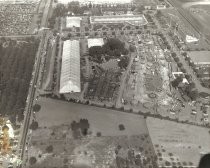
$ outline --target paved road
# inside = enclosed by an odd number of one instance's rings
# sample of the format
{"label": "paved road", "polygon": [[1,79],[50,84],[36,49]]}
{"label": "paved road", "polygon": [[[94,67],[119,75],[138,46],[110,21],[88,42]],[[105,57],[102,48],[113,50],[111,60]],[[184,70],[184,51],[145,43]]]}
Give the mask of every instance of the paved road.
{"label": "paved road", "polygon": [[116,105],[114,105],[118,108],[120,108],[122,103],[121,102],[123,94],[126,84],[126,80],[129,74],[129,72],[131,69],[131,67],[133,63],[133,61],[136,55],[136,51],[135,53],[131,53],[130,60],[129,64],[125,72],[123,73],[120,86],[119,93],[118,97],[117,98]]}
{"label": "paved road", "polygon": [[33,105],[36,90],[36,86],[38,81],[39,72],[41,61],[42,52],[41,54],[42,49],[41,49],[44,44],[45,32],[43,32],[43,39],[41,40],[37,54],[36,61],[35,60],[36,65],[34,71],[34,75],[32,79],[32,84],[29,90],[29,101],[27,105],[23,124],[22,126],[21,139],[19,142],[20,158],[22,160],[24,156],[25,148],[26,147],[27,135],[29,127],[30,121]]}
{"label": "paved road", "polygon": [[[30,86],[28,97],[29,95],[29,100],[27,105],[26,107],[24,121],[22,125],[22,131],[20,135],[19,148],[20,154],[19,155],[20,159],[24,161],[24,157],[27,139],[27,134],[28,132],[31,119],[32,110],[34,102],[34,100],[36,96],[36,87],[39,81],[40,68],[41,66],[42,58],[45,54],[45,52],[43,50],[44,46],[46,46],[46,44],[48,36],[48,30],[42,30],[44,31],[40,31],[39,34],[42,38],[41,39],[40,44],[38,49],[34,67],[34,70],[32,78],[32,82],[31,87]],[[48,20],[49,15],[48,14],[50,6],[52,2],[51,0],[48,0],[45,6],[44,12],[42,20],[42,26],[44,27],[46,24]],[[24,167],[24,165],[19,166],[22,167]]]}

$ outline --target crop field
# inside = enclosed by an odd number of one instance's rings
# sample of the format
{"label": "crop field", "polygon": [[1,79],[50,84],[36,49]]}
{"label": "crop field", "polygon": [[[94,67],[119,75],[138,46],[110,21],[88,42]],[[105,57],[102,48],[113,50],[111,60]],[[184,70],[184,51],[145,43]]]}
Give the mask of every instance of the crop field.
{"label": "crop field", "polygon": [[30,38],[22,39],[17,41],[15,40],[6,40],[2,38],[0,44],[0,51],[1,55],[0,60],[0,115],[5,115],[9,116],[12,120],[12,122],[15,122],[16,115],[21,121],[23,118],[23,113],[26,102],[27,95],[30,82],[32,74],[33,67],[36,53],[38,48],[39,40],[34,39]]}
{"label": "crop field", "polygon": [[193,6],[191,9],[191,13],[194,18],[200,23],[203,31],[209,40],[210,38],[210,25],[209,21],[210,17],[210,5],[195,5],[197,6]]}
{"label": "crop field", "polygon": [[[129,167],[138,167],[142,165],[146,168],[153,168],[157,166],[156,163],[157,158],[154,154],[154,150],[147,129],[145,120],[143,117],[132,114],[119,112],[113,110],[71,103],[45,98],[41,98],[38,102],[41,106],[41,110],[36,114],[36,118],[39,124],[39,128],[31,133],[31,147],[28,148],[28,157],[36,157],[37,161],[34,165],[28,165],[28,167],[35,168],[42,168],[46,167],[50,168],[87,167],[101,168],[102,167],[107,168],[114,167],[119,168],[126,165]],[[87,133],[85,136],[81,130],[74,131],[72,123],[77,124],[81,123],[81,120],[87,120],[88,122]],[[49,152],[46,148],[51,145],[53,146],[53,150]]]}
{"label": "crop field", "polygon": [[151,118],[147,118],[147,124],[150,135],[155,148],[156,153],[158,157],[158,161],[160,166],[175,166],[180,167],[178,166],[189,167],[197,167],[199,161],[201,156],[206,153],[210,153],[210,136],[207,128],[203,128],[191,125],[187,125],[168,121],[164,121],[159,119]]}
{"label": "crop field", "polygon": [[[91,100],[110,101],[115,101],[117,96],[117,93],[119,89],[121,73],[118,69],[113,71],[109,70],[104,71],[106,70],[99,71],[99,73],[96,73],[90,81],[89,84],[87,92],[85,95],[85,98]],[[113,67],[117,67],[116,64],[112,64],[111,60],[110,62],[107,62],[107,64],[103,64],[102,68],[103,67],[109,69],[110,69]]]}

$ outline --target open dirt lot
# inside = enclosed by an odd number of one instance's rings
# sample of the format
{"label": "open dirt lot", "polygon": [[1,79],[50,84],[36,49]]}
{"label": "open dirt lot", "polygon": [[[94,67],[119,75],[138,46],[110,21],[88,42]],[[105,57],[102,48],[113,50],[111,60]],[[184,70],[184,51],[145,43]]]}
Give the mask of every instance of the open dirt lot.
{"label": "open dirt lot", "polygon": [[[37,158],[37,163],[28,167],[39,168],[45,167],[52,168],[57,168],[80,167],[84,166],[89,167],[100,168],[120,167],[125,164],[129,164],[130,168],[137,165],[144,165],[145,168],[151,168],[156,166],[156,161],[157,157],[154,155],[154,151],[147,129],[145,120],[143,117],[132,114],[119,112],[112,110],[77,104],[50,99],[42,98],[37,103],[41,105],[41,110],[36,114],[36,118],[39,124],[39,128],[31,133],[31,145],[28,151],[28,158],[33,156]],[[79,138],[75,138],[71,125],[72,121],[80,122],[80,119],[88,119],[89,127],[87,136],[80,136]],[[53,145],[53,151],[49,153],[45,152],[48,145]],[[120,123],[124,125],[125,130],[119,130]]]}
{"label": "open dirt lot", "polygon": [[[77,121],[81,118],[87,118],[89,121],[91,129],[93,133],[101,130],[103,136],[126,135],[135,135],[141,133],[147,133],[147,131],[143,117],[138,116],[131,114],[124,113],[112,110],[102,108],[98,108],[93,106],[87,106],[79,104],[70,103],[62,101],[44,98],[41,98],[39,102],[38,102],[42,107],[41,111],[37,113],[37,118],[40,127],[45,127],[58,126],[64,124],[71,124],[72,121]],[[118,125],[123,123],[126,127],[125,131],[121,132],[118,131]]]}
{"label": "open dirt lot", "polygon": [[207,129],[190,125],[180,124],[168,121],[160,120],[161,119],[148,118],[147,123],[148,129],[157,154],[160,165],[167,165],[166,161],[171,162],[171,165],[178,166],[197,166],[201,156],[206,153],[210,152],[210,135]]}

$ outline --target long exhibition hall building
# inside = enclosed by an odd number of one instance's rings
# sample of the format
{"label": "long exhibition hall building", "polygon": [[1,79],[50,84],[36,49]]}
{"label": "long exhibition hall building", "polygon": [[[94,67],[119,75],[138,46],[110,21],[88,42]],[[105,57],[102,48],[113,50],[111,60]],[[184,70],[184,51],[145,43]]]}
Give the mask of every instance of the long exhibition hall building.
{"label": "long exhibition hall building", "polygon": [[60,87],[60,94],[71,93],[77,92],[81,92],[80,75],[80,48],[79,41],[77,40],[65,40],[63,44],[62,63],[61,68]]}

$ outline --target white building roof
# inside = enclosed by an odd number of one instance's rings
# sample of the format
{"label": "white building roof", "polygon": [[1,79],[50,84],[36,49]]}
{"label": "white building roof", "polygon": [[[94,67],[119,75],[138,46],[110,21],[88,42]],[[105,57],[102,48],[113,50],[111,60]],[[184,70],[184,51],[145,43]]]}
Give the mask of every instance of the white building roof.
{"label": "white building roof", "polygon": [[[131,0],[114,0],[116,1],[110,0],[91,0],[91,3],[94,4],[104,4],[108,3],[110,4],[121,3],[119,4],[127,3],[131,3]],[[66,4],[72,1],[75,1],[73,0],[58,0],[58,3],[61,3]],[[80,4],[89,4],[89,1],[85,0],[79,0]]]}
{"label": "white building roof", "polygon": [[80,17],[66,17],[66,28],[76,27],[80,27],[81,19]]}
{"label": "white building roof", "polygon": [[61,68],[60,87],[60,93],[66,93],[77,92],[81,92],[80,79],[80,54],[79,41],[77,40],[72,40],[74,41],[68,40],[66,41],[64,41],[63,45],[62,64]]}
{"label": "white building roof", "polygon": [[146,25],[148,23],[145,17],[143,16],[145,15],[113,15],[109,16],[94,16],[90,17],[90,22],[91,24],[104,23],[111,24],[109,23],[115,24],[120,23],[124,23],[126,22],[130,24]]}
{"label": "white building roof", "polygon": [[200,40],[195,37],[188,35],[186,35],[186,39],[185,39],[187,43],[190,43],[199,41]]}
{"label": "white building roof", "polygon": [[103,46],[104,44],[103,38],[92,38],[88,39],[88,48],[92,47],[93,46]]}

